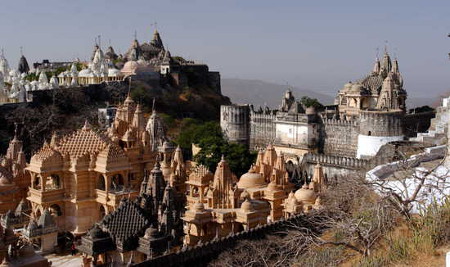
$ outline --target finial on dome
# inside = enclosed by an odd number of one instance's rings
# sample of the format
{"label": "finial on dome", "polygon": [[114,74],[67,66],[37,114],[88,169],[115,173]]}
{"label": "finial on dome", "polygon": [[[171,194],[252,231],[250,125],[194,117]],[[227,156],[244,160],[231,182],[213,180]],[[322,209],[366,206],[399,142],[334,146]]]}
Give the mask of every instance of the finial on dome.
{"label": "finial on dome", "polygon": [[82,126],[82,130],[86,131],[91,130],[91,127],[87,119],[86,119],[83,128]]}

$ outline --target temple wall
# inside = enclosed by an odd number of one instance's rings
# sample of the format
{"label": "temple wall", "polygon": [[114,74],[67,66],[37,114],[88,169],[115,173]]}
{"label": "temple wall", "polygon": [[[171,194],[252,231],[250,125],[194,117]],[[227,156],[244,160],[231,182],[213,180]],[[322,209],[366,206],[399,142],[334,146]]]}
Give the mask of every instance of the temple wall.
{"label": "temple wall", "polygon": [[355,157],[356,155],[359,130],[359,123],[356,121],[352,121],[329,119],[325,119],[323,122],[323,151],[325,154],[337,156],[350,157]]}

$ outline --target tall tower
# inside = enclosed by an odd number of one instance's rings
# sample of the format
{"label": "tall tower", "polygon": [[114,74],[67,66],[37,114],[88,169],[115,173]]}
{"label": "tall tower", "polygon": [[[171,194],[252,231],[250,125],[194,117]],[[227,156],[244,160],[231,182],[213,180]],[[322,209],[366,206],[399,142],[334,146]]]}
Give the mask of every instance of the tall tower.
{"label": "tall tower", "polygon": [[249,145],[250,127],[250,107],[247,105],[237,105],[221,105],[220,125],[225,137],[228,141]]}

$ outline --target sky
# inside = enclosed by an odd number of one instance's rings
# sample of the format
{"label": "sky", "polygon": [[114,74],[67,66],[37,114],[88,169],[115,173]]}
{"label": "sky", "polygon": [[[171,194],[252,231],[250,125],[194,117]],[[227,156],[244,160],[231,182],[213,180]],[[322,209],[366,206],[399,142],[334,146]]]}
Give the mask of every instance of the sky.
{"label": "sky", "polygon": [[211,70],[220,71],[223,78],[255,79],[283,84],[333,95],[347,82],[360,78],[370,72],[377,54],[381,57],[386,45],[391,57],[398,58],[400,70],[405,81],[404,87],[412,97],[436,97],[450,90],[450,62],[447,55],[450,51],[450,40],[447,36],[450,31],[450,1],[435,0],[431,1],[401,0],[356,1],[338,0],[295,1],[237,0],[217,1],[195,0],[121,0],[79,0],[75,1],[57,0],[2,0],[0,11],[0,43],[10,64],[16,67],[21,47],[30,64],[43,59],[58,60],[88,59],[92,53],[95,38],[100,34],[104,50],[110,44],[119,52],[123,53],[128,49],[136,31],[139,42],[150,41],[156,22],[163,41],[173,56],[178,55],[208,64]]}

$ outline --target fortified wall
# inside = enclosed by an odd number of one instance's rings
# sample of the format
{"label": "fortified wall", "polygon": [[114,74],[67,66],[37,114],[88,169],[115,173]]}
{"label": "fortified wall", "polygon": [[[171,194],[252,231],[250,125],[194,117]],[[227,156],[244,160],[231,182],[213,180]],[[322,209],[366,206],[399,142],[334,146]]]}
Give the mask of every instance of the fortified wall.
{"label": "fortified wall", "polygon": [[270,143],[274,141],[276,136],[276,127],[275,123],[276,117],[276,111],[266,108],[265,110],[261,109],[257,111],[255,111],[252,106],[250,113],[250,138],[249,143],[250,149],[254,150],[265,147]]}
{"label": "fortified wall", "polygon": [[248,143],[250,132],[250,122],[249,124],[250,116],[250,107],[247,105],[235,105],[222,105],[220,108],[220,125],[222,130],[229,141],[248,145]]}
{"label": "fortified wall", "polygon": [[323,137],[323,152],[328,155],[340,156],[345,157],[355,157],[356,150],[358,145],[359,123],[358,121],[351,121],[332,119],[323,119],[323,128],[324,132]]}
{"label": "fortified wall", "polygon": [[217,258],[219,254],[227,249],[231,249],[235,247],[240,240],[249,240],[262,239],[268,234],[278,232],[289,227],[292,223],[301,225],[307,228],[314,228],[315,226],[308,222],[306,215],[300,214],[287,219],[282,219],[265,225],[261,225],[251,229],[226,236],[228,237],[217,238],[213,241],[191,247],[187,247],[182,249],[176,253],[172,253],[151,259],[135,265],[133,266],[206,266],[211,261]]}

